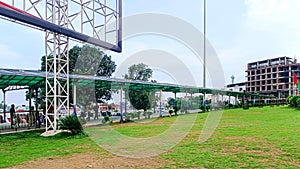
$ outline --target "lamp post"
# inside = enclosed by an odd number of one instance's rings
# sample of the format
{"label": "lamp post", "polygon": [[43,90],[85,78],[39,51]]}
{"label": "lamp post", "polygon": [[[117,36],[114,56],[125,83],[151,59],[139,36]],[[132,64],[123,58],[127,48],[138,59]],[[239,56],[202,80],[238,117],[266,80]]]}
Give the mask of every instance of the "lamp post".
{"label": "lamp post", "polygon": [[204,10],[204,15],[203,13],[204,17],[204,39],[203,37],[204,41],[204,54],[203,52],[204,56],[203,61],[204,62],[203,67],[203,88],[206,88],[206,0],[204,0],[204,8],[203,6]]}

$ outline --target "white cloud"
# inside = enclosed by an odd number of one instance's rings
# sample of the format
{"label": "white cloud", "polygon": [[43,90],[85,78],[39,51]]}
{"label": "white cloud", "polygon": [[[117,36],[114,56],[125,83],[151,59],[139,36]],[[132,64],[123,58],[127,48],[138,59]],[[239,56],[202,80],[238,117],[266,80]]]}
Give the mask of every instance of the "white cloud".
{"label": "white cloud", "polygon": [[11,58],[15,59],[19,59],[20,55],[13,51],[8,45],[0,44],[0,49],[2,57],[3,56],[7,59],[13,59]]}
{"label": "white cloud", "polygon": [[292,29],[296,29],[300,28],[300,23],[298,22],[300,14],[300,10],[299,9],[300,5],[300,1],[298,0],[245,0],[245,3],[248,9],[246,15],[247,13],[247,22],[248,26],[251,26],[260,30],[267,30],[271,31],[275,29],[277,31],[276,27],[288,28]]}
{"label": "white cloud", "polygon": [[2,44],[0,44],[0,49],[2,58],[2,62],[0,63],[0,67],[12,67],[12,63],[15,63],[22,60],[22,56],[12,50],[10,46]]}

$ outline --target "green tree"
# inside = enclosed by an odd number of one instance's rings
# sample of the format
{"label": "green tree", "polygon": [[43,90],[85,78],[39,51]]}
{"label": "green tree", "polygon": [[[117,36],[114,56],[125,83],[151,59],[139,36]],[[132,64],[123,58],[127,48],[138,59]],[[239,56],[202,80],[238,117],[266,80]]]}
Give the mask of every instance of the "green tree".
{"label": "green tree", "polygon": [[181,108],[181,99],[176,99],[176,100],[173,98],[168,98],[168,103],[169,107],[173,108],[174,110],[175,115],[177,115],[178,112]]}
{"label": "green tree", "polygon": [[[136,89],[134,86],[129,88],[129,92],[128,93],[129,99],[132,105],[135,109],[143,109],[145,113],[147,109],[151,108],[151,100],[154,100],[150,98],[151,93],[150,91],[140,90]],[[146,65],[142,63],[138,64],[135,64],[129,67],[128,70],[128,74],[124,75],[125,79],[135,80],[148,81],[152,77],[152,73],[153,71]]]}
{"label": "green tree", "polygon": [[151,70],[153,69],[148,68],[148,66],[142,63],[138,63],[140,64],[135,64],[129,67],[128,70],[128,74],[125,75],[125,79],[138,80],[145,81],[149,81],[149,80],[152,76],[153,71]]}
{"label": "green tree", "polygon": [[[109,56],[102,51],[96,48],[91,47],[87,45],[81,47],[75,46],[69,50],[69,72],[71,73],[84,75],[101,76],[110,77],[114,72],[116,68],[116,65],[114,61],[112,61],[111,56]],[[94,98],[90,96],[95,96],[97,102],[100,103],[104,102],[106,100],[111,100],[112,90],[110,89],[105,89],[97,87],[97,84],[94,86],[91,84],[80,88],[80,90],[77,90],[77,94],[81,96],[78,100],[78,104],[83,104],[94,101]],[[46,60],[44,55],[41,59],[41,70],[44,71],[46,70]],[[73,101],[72,94],[72,88],[70,88],[70,103],[74,102]],[[54,56],[48,56],[48,58],[52,58]],[[95,88],[95,90],[90,90],[91,88]]]}

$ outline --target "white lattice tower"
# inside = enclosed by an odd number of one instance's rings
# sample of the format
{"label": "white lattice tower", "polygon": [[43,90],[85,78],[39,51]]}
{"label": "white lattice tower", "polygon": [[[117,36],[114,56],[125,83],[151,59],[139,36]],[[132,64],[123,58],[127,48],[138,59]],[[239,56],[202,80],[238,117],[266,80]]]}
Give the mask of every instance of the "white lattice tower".
{"label": "white lattice tower", "polygon": [[[69,114],[69,58],[68,54],[69,46],[69,38],[63,35],[48,31],[46,31],[46,57],[46,76],[46,109],[47,107],[46,116],[46,132],[50,129],[56,130],[58,118],[63,115]],[[47,0],[46,7],[46,20],[48,21],[64,27],[68,27],[68,0]]]}

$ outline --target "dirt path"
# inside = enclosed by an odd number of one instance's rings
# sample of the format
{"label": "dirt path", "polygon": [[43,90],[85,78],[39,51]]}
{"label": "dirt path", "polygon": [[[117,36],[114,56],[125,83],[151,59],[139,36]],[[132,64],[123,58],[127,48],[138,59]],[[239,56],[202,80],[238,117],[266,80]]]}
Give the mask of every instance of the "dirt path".
{"label": "dirt path", "polygon": [[114,156],[107,158],[102,158],[92,153],[82,153],[80,154],[73,154],[69,156],[61,157],[54,157],[39,159],[27,162],[23,164],[16,166],[8,168],[11,169],[22,169],[26,168],[31,169],[82,169],[88,168],[97,169],[120,169],[143,168],[158,168],[163,166],[163,161],[158,159],[157,157],[146,158],[142,159],[136,159]]}

